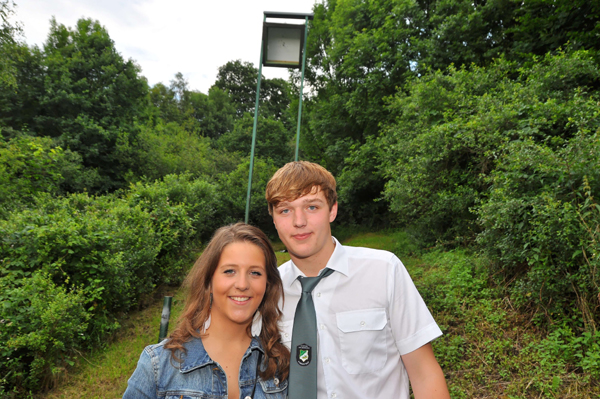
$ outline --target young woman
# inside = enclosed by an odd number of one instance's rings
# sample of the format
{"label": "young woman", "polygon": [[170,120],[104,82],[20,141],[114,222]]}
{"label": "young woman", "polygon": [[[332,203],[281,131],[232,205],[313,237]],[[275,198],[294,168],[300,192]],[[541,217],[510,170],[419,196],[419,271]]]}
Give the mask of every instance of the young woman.
{"label": "young woman", "polygon": [[287,377],[289,369],[289,351],[281,342],[277,323],[282,315],[278,305],[283,289],[274,252],[265,234],[257,228],[241,223],[219,228],[208,245],[187,276],[185,283],[189,290],[187,301],[177,326],[169,338],[158,344],[146,347],[142,353],[137,367],[129,381],[123,399],[146,398],[212,398],[235,399],[285,398],[287,394]]}

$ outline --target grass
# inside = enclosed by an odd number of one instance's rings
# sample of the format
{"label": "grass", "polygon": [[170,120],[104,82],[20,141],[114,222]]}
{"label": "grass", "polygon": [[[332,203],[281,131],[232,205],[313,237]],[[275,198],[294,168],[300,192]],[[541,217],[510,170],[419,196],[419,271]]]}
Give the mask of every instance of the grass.
{"label": "grass", "polygon": [[[600,333],[588,336],[559,326],[549,333],[534,326],[529,316],[518,311],[498,287],[491,286],[487,278],[485,260],[463,251],[433,251],[419,253],[418,246],[403,232],[362,233],[352,234],[346,231],[343,244],[391,250],[401,258],[444,333],[433,345],[436,356],[446,375],[452,398],[584,398],[599,398],[600,392]],[[150,307],[127,318],[118,336],[104,349],[83,355],[77,365],[70,370],[70,374],[52,391],[40,396],[46,398],[120,398],[126,387],[128,378],[135,368],[140,354],[144,347],[157,341],[162,303],[160,299]],[[172,327],[182,307],[181,293],[177,291],[171,317]],[[279,242],[275,246],[279,264],[290,259]]]}

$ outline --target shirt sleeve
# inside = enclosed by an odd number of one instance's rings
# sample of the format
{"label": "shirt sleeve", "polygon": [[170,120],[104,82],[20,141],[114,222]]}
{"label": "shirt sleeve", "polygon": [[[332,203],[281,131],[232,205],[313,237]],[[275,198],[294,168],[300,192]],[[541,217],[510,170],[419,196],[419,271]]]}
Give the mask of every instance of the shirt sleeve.
{"label": "shirt sleeve", "polygon": [[128,381],[128,387],[123,395],[123,399],[142,399],[149,398],[156,399],[158,398],[157,389],[157,384],[155,379],[155,375],[152,364],[152,359],[146,348],[141,355],[136,369]]}
{"label": "shirt sleeve", "polygon": [[390,305],[389,314],[392,331],[396,344],[401,356],[413,351],[430,342],[443,334],[433,318],[406,269],[398,257],[393,255],[390,261],[391,265],[390,274],[392,275],[388,279],[388,292],[390,296]]}

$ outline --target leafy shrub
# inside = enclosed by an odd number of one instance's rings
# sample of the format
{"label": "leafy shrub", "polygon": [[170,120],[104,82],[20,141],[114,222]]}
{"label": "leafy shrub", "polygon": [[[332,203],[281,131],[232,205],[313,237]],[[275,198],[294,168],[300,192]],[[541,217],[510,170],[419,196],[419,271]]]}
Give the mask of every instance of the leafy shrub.
{"label": "leafy shrub", "polygon": [[150,215],[139,207],[130,207],[125,201],[112,196],[91,197],[86,194],[76,194],[59,199],[48,196],[38,196],[35,209],[11,214],[8,220],[0,222],[0,256],[5,273],[15,272],[30,273],[36,270],[44,271],[59,285],[82,288],[88,300],[96,308],[94,314],[129,309],[139,295],[152,289],[158,276],[154,261],[162,245],[154,230]]}
{"label": "leafy shrub", "polygon": [[170,174],[178,174],[189,173],[194,177],[211,176],[217,172],[233,170],[235,163],[232,156],[211,148],[211,140],[193,133],[188,132],[185,128],[175,123],[164,123],[160,119],[158,124],[141,126],[140,144],[144,151],[140,154],[142,165],[137,173],[151,181],[162,178]]}
{"label": "leafy shrub", "polygon": [[[512,281],[511,290],[518,304],[535,310],[538,320],[554,321],[577,314],[577,319],[591,327],[600,321],[595,311],[600,305],[598,296],[600,280],[597,270],[597,242],[596,229],[600,222],[599,213],[593,199],[600,191],[600,176],[597,166],[600,161],[600,121],[597,111],[589,112],[595,107],[591,100],[580,104],[579,109],[594,117],[577,126],[579,132],[563,146],[555,149],[548,145],[527,140],[507,145],[507,154],[499,160],[498,166],[487,180],[491,186],[488,199],[477,211],[484,231],[477,237],[482,249],[493,261],[493,271],[508,281]],[[597,130],[593,135],[589,131],[589,127]]]}
{"label": "leafy shrub", "polygon": [[[564,145],[582,128],[594,132],[598,98],[590,91],[600,84],[600,69],[588,52],[580,51],[567,54],[547,55],[532,67],[518,69],[513,63],[500,59],[488,68],[473,67],[433,72],[411,82],[389,102],[389,108],[396,116],[396,120],[382,129],[379,136],[369,139],[365,146],[355,148],[352,159],[363,159],[367,170],[376,169],[387,182],[382,196],[388,203],[399,224],[417,226],[425,240],[470,241],[481,230],[472,209],[485,201],[490,183],[486,178],[496,167],[499,158],[513,149],[507,144],[528,140],[556,149]],[[578,79],[565,79],[567,72]]]}
{"label": "leafy shrub", "polygon": [[39,138],[20,135],[6,140],[0,138],[0,217],[6,217],[11,210],[15,210],[24,205],[32,202],[35,195],[40,192],[59,193],[60,189],[60,184],[63,179],[61,172],[61,163],[65,158],[65,154],[61,148],[53,145],[51,138]]}
{"label": "leafy shrub", "polygon": [[86,332],[91,314],[86,309],[88,301],[83,289],[57,286],[48,273],[38,270],[31,273],[18,271],[11,272],[0,277],[0,340],[2,344],[0,351],[0,397],[19,397],[25,392],[50,387],[54,376],[60,375],[66,365],[72,365],[76,350],[82,348],[88,338]]}
{"label": "leafy shrub", "polygon": [[[255,146],[255,154],[263,159],[267,158],[271,158],[276,165],[284,166],[282,165],[293,160],[293,134],[287,130],[282,121],[260,116],[257,123],[257,136]],[[232,131],[224,133],[216,141],[216,146],[228,152],[242,154],[244,157],[250,154],[254,121],[253,117],[249,113],[245,113],[236,123]]]}
{"label": "leafy shrub", "polygon": [[189,244],[196,244],[201,240],[208,240],[216,228],[220,226],[216,213],[219,206],[215,186],[201,179],[192,179],[191,174],[187,173],[180,175],[167,175],[161,180],[151,183],[138,183],[132,186],[125,194],[126,199],[131,207],[139,207],[150,214],[153,228],[161,242],[159,257],[160,276],[165,283],[177,283],[181,281],[185,268],[193,263],[189,255]]}

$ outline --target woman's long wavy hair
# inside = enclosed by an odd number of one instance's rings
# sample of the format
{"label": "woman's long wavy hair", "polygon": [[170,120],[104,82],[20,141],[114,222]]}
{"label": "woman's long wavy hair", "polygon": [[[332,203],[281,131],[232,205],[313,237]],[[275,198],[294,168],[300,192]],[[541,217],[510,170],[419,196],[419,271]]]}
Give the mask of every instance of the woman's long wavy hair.
{"label": "woman's long wavy hair", "polygon": [[[262,318],[262,329],[259,337],[265,353],[266,370],[260,372],[260,376],[264,380],[272,378],[276,375],[283,380],[287,377],[289,372],[290,352],[281,342],[278,326],[282,313],[278,306],[279,299],[283,297],[283,286],[277,267],[277,260],[271,244],[265,234],[258,228],[242,223],[238,223],[219,228],[187,276],[184,285],[188,290],[187,300],[183,312],[178,321],[177,326],[170,336],[165,348],[170,349],[174,360],[180,361],[176,353],[186,353],[183,344],[194,338],[201,338],[204,334],[203,327],[210,314],[210,299],[211,281],[219,262],[221,254],[227,245],[237,242],[246,242],[254,244],[262,250],[264,255],[267,280],[266,290],[262,301],[258,308]],[[252,323],[248,324],[247,331],[250,337]]]}

